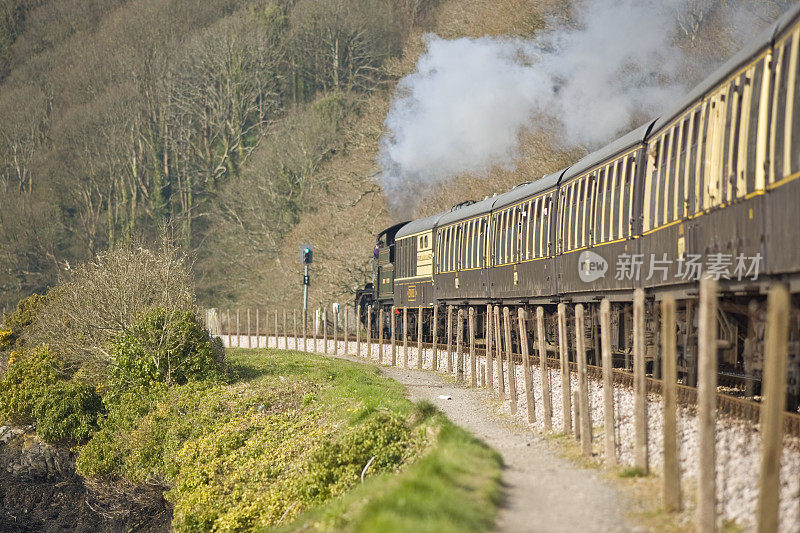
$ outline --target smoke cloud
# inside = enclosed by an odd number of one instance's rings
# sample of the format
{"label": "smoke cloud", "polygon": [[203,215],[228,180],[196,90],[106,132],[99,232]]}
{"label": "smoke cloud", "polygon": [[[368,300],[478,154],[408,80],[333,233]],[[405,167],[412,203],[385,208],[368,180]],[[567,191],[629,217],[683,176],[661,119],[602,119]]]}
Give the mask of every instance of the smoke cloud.
{"label": "smoke cloud", "polygon": [[631,122],[653,116],[688,91],[679,76],[684,59],[680,49],[673,44],[676,33],[676,17],[684,13],[687,0],[595,0],[580,5],[573,26],[544,32],[534,40],[486,37],[445,40],[435,35],[425,36],[426,50],[417,62],[416,71],[399,82],[385,125],[387,132],[382,140],[377,162],[383,167],[379,178],[388,198],[400,206],[411,192],[464,173],[484,175],[494,167],[513,168],[519,152],[520,134],[555,123],[554,143],[566,148],[580,146],[595,149],[635,125]]}

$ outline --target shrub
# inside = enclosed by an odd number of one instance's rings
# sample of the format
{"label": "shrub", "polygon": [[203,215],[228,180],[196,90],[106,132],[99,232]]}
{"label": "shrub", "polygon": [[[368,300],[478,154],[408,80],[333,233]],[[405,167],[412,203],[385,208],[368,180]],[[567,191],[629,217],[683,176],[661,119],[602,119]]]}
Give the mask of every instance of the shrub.
{"label": "shrub", "polygon": [[109,376],[109,387],[113,393],[139,387],[146,388],[160,382],[172,385],[207,379],[217,379],[221,374],[222,354],[194,313],[158,308],[143,314],[130,330],[123,333],[113,342],[111,354],[113,363]]}
{"label": "shrub", "polygon": [[318,449],[310,458],[306,476],[301,482],[301,492],[307,501],[321,503],[344,492],[359,481],[361,473],[372,458],[370,473],[390,471],[401,465],[413,449],[407,424],[399,416],[386,412],[380,412],[373,415],[363,423],[347,431],[337,440]]}
{"label": "shrub", "polygon": [[15,310],[3,317],[4,328],[0,333],[0,350],[22,346],[22,338],[29,328],[34,322],[39,311],[45,306],[49,299],[48,295],[39,295],[34,293],[30,296],[19,301]]}
{"label": "shrub", "polygon": [[97,255],[95,259],[75,268],[37,315],[30,334],[31,344],[47,344],[59,355],[67,366],[74,371],[80,368],[88,381],[103,382],[110,362],[110,344],[122,333],[131,329],[143,313],[158,307],[186,311],[194,310],[194,293],[188,259],[174,248],[167,246],[159,250],[153,251],[134,244],[115,248]]}
{"label": "shrub", "polygon": [[44,395],[47,388],[52,386],[62,379],[60,362],[47,347],[40,347],[27,351],[11,352],[7,371],[0,378],[0,421],[6,420],[16,424],[29,424],[35,421],[35,410],[38,399]]}
{"label": "shrub", "polygon": [[62,381],[44,389],[41,396],[37,402],[34,412],[37,424],[36,429],[38,436],[48,443],[78,443],[86,441],[97,429],[97,417],[103,406],[101,399],[94,387],[82,383]]}

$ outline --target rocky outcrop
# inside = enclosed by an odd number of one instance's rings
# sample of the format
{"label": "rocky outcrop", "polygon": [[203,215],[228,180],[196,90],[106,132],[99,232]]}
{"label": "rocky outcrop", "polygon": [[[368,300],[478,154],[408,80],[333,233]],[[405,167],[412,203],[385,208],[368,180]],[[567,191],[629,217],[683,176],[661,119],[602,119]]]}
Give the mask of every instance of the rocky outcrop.
{"label": "rocky outcrop", "polygon": [[0,425],[0,532],[44,532],[69,531],[115,532],[120,531],[169,531],[171,519],[171,508],[163,497],[163,487],[133,486],[121,483],[100,483],[87,481],[75,472],[75,453],[65,448],[51,446],[38,439],[30,428],[13,428]]}

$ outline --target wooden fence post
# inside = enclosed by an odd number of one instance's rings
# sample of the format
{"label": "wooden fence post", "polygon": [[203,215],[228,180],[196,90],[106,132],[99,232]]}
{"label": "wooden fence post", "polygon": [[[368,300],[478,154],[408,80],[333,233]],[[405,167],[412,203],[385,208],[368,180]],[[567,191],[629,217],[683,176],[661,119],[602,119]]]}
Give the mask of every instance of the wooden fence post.
{"label": "wooden fence post", "polygon": [[241,346],[241,339],[240,318],[240,309],[237,308],[236,313],[236,331],[237,347],[240,348]]}
{"label": "wooden fence post", "polygon": [[471,373],[470,380],[470,386],[474,388],[477,387],[477,370],[475,350],[475,325],[474,308],[469,306],[469,314],[468,318],[469,322],[469,340],[470,344],[469,348],[470,352],[470,369]]}
{"label": "wooden fence post", "polygon": [[332,312],[333,332],[334,355],[339,356],[338,333],[338,305],[330,307]]}
{"label": "wooden fence post", "polygon": [[492,305],[488,303],[484,321],[484,329],[486,337],[485,351],[486,367],[486,383],[491,390],[494,390],[493,353],[493,340],[492,333],[493,329],[492,322]]}
{"label": "wooden fence post", "polygon": [[403,337],[403,353],[404,363],[403,367],[407,369],[409,365],[408,337],[408,309],[405,305],[403,308],[403,329],[402,333]]}
{"label": "wooden fence post", "polygon": [[432,328],[432,369],[436,372],[438,369],[438,359],[439,355],[438,344],[438,305],[434,305],[433,309]]}
{"label": "wooden fence post", "polygon": [[545,431],[552,431],[552,408],[551,391],[550,372],[547,360],[546,342],[544,324],[544,310],[540,305],[537,309],[536,318],[538,354],[540,359],[540,368],[542,384],[542,397],[544,416],[543,422]]}
{"label": "wooden fence post", "polygon": [[574,436],[576,440],[580,441],[581,437],[581,433],[580,410],[579,406],[580,404],[580,398],[579,391],[575,390],[572,394],[572,404],[573,408],[572,415],[575,422],[574,425]]}
{"label": "wooden fence post", "polygon": [[378,331],[379,334],[378,339],[378,364],[383,364],[384,360],[384,352],[383,348],[384,332],[385,317],[382,305],[379,310],[379,314]]}
{"label": "wooden fence post", "polygon": [[526,327],[527,314],[524,308],[520,307],[518,311],[518,330],[520,342],[522,359],[523,359],[524,380],[528,420],[531,424],[536,421],[535,408],[531,370],[529,355],[528,338]]}
{"label": "wooden fence post", "polygon": [[373,312],[372,304],[370,304],[367,309],[368,309],[367,320],[367,361],[371,362],[372,352],[372,310]]}
{"label": "wooden fence post", "polygon": [[645,474],[649,473],[648,446],[647,380],[645,372],[645,297],[643,289],[639,288],[634,290],[633,313],[633,343],[634,375],[634,464]]}
{"label": "wooden fence post", "polygon": [[356,334],[356,356],[361,358],[361,328],[360,324],[361,316],[361,306],[359,303],[356,308],[355,326]]}
{"label": "wooden fence post", "polygon": [[787,353],[789,326],[789,318],[791,310],[790,293],[784,284],[776,284],[771,287],[768,298],[766,341],[765,346],[765,365],[764,369],[760,425],[762,436],[762,449],[760,483],[757,517],[759,533],[770,533],[779,531],[780,473],[783,435],[783,422],[785,406],[787,373]]}
{"label": "wooden fence post", "polygon": [[453,370],[452,343],[453,338],[452,331],[452,318],[453,306],[448,306],[447,311],[447,367],[448,373],[452,374]]}
{"label": "wooden fence post", "polygon": [[288,337],[287,316],[287,312],[285,308],[283,311],[283,327],[284,345],[284,349],[288,350],[289,346],[288,341]]}
{"label": "wooden fence post", "polygon": [[255,328],[256,340],[256,347],[260,349],[260,310],[257,306],[256,311],[256,324]]}
{"label": "wooden fence post", "polygon": [[232,334],[231,336],[232,327],[230,309],[227,309],[227,330],[228,344],[227,342],[228,347],[232,347]]}
{"label": "wooden fence post", "polygon": [[615,466],[617,462],[616,457],[615,424],[613,388],[613,363],[611,351],[610,308],[609,300],[605,297],[601,302],[600,311],[601,358],[604,402],[604,441],[605,461],[608,466]]}
{"label": "wooden fence post", "polygon": [[592,455],[592,422],[589,398],[585,338],[584,308],[582,304],[578,304],[575,309],[576,347],[576,357],[578,369],[579,385],[579,407],[580,437],[582,452],[584,456],[589,457]]}
{"label": "wooden fence post", "polygon": [[567,339],[566,306],[564,303],[559,303],[557,307],[558,335],[561,381],[563,428],[563,432],[568,434],[572,432],[572,409],[571,402],[572,398],[570,376],[570,370],[568,356]]}
{"label": "wooden fence post", "polygon": [[248,348],[252,348],[251,327],[251,316],[250,309],[248,306],[247,311],[247,346]]}
{"label": "wooden fence post", "polygon": [[397,361],[396,328],[396,307],[393,305],[390,312],[391,314],[391,352],[392,356],[391,363],[392,366],[397,366]]}
{"label": "wooden fence post", "polygon": [[517,410],[517,394],[516,385],[515,364],[513,356],[513,346],[511,340],[511,327],[510,312],[508,307],[504,307],[503,312],[503,320],[505,332],[506,347],[507,353],[509,396],[511,402],[510,411],[513,415]]}
{"label": "wooden fence post", "polygon": [[494,319],[496,348],[496,356],[498,376],[499,386],[499,397],[500,401],[505,401],[505,372],[504,363],[503,340],[503,334],[500,325],[500,305],[494,307]]}
{"label": "wooden fence post", "polygon": [[422,343],[423,321],[423,315],[422,306],[418,306],[417,338],[418,355],[417,366],[418,370],[423,368],[423,352]]}
{"label": "wooden fence post", "polygon": [[278,311],[276,308],[274,315],[274,324],[275,328],[276,348],[277,350],[279,347],[279,328],[278,315]]}
{"label": "wooden fence post", "polygon": [[323,335],[323,353],[327,355],[328,354],[327,329],[327,308],[323,308],[321,315]]}
{"label": "wooden fence post", "polygon": [[661,318],[662,374],[663,386],[662,390],[663,406],[663,442],[664,455],[663,474],[663,505],[667,511],[678,511],[681,505],[680,478],[680,468],[677,427],[677,405],[676,401],[677,367],[676,332],[676,305],[674,296],[668,293],[664,295],[661,304]]}
{"label": "wooden fence post", "polygon": [[699,448],[697,511],[696,524],[698,531],[713,532],[716,528],[715,432],[716,416],[717,362],[717,285],[714,279],[703,279],[700,283],[700,300],[698,338],[699,343],[698,394]]}
{"label": "wooden fence post", "polygon": [[299,344],[297,324],[297,310],[293,308],[293,328],[294,344],[295,350],[299,350]]}
{"label": "wooden fence post", "polygon": [[349,308],[346,304],[344,310],[343,332],[344,342],[344,352],[343,352],[345,356],[349,355]]}
{"label": "wooden fence post", "polygon": [[457,329],[456,352],[456,376],[458,382],[463,382],[463,346],[462,348],[463,340],[463,309],[459,309],[457,315]]}

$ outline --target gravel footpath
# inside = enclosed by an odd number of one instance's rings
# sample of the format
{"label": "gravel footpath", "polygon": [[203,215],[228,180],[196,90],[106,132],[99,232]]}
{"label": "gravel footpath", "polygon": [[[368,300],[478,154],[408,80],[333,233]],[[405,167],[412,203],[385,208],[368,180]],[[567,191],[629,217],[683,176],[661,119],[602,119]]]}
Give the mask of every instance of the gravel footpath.
{"label": "gravel footpath", "polygon": [[[518,533],[522,531],[551,532],[615,532],[638,531],[624,518],[632,503],[596,470],[583,469],[560,457],[540,435],[509,417],[498,416],[498,403],[486,389],[472,389],[455,383],[447,373],[416,372],[417,350],[409,345],[409,369],[387,366],[381,367],[385,375],[405,385],[412,400],[427,400],[433,403],[455,423],[471,432],[501,454],[505,465],[502,479],[504,496],[496,526],[497,531]],[[367,354],[366,343],[361,344],[362,357],[347,356],[349,360],[364,362]],[[431,369],[431,350],[425,348],[423,368]],[[316,345],[309,339],[309,351],[323,352],[323,342],[319,340]],[[439,369],[447,369],[446,352],[439,352]],[[391,363],[391,345],[384,345],[384,363]],[[378,364],[378,345],[373,343],[370,361]],[[397,350],[398,365],[403,365],[403,350],[400,344]],[[356,343],[349,342],[350,353],[356,353]],[[295,349],[294,339],[289,338],[288,349]],[[344,354],[344,341],[339,341],[339,353]],[[333,355],[333,341],[329,341],[328,354]],[[265,337],[260,337],[259,347],[265,347]],[[269,347],[276,347],[275,339],[269,338]],[[284,340],[280,337],[277,347],[284,348]],[[242,346],[247,346],[247,338],[242,336]],[[254,348],[257,342],[254,336],[251,341]],[[507,404],[500,407],[507,411]],[[451,399],[439,399],[447,395]]]}

